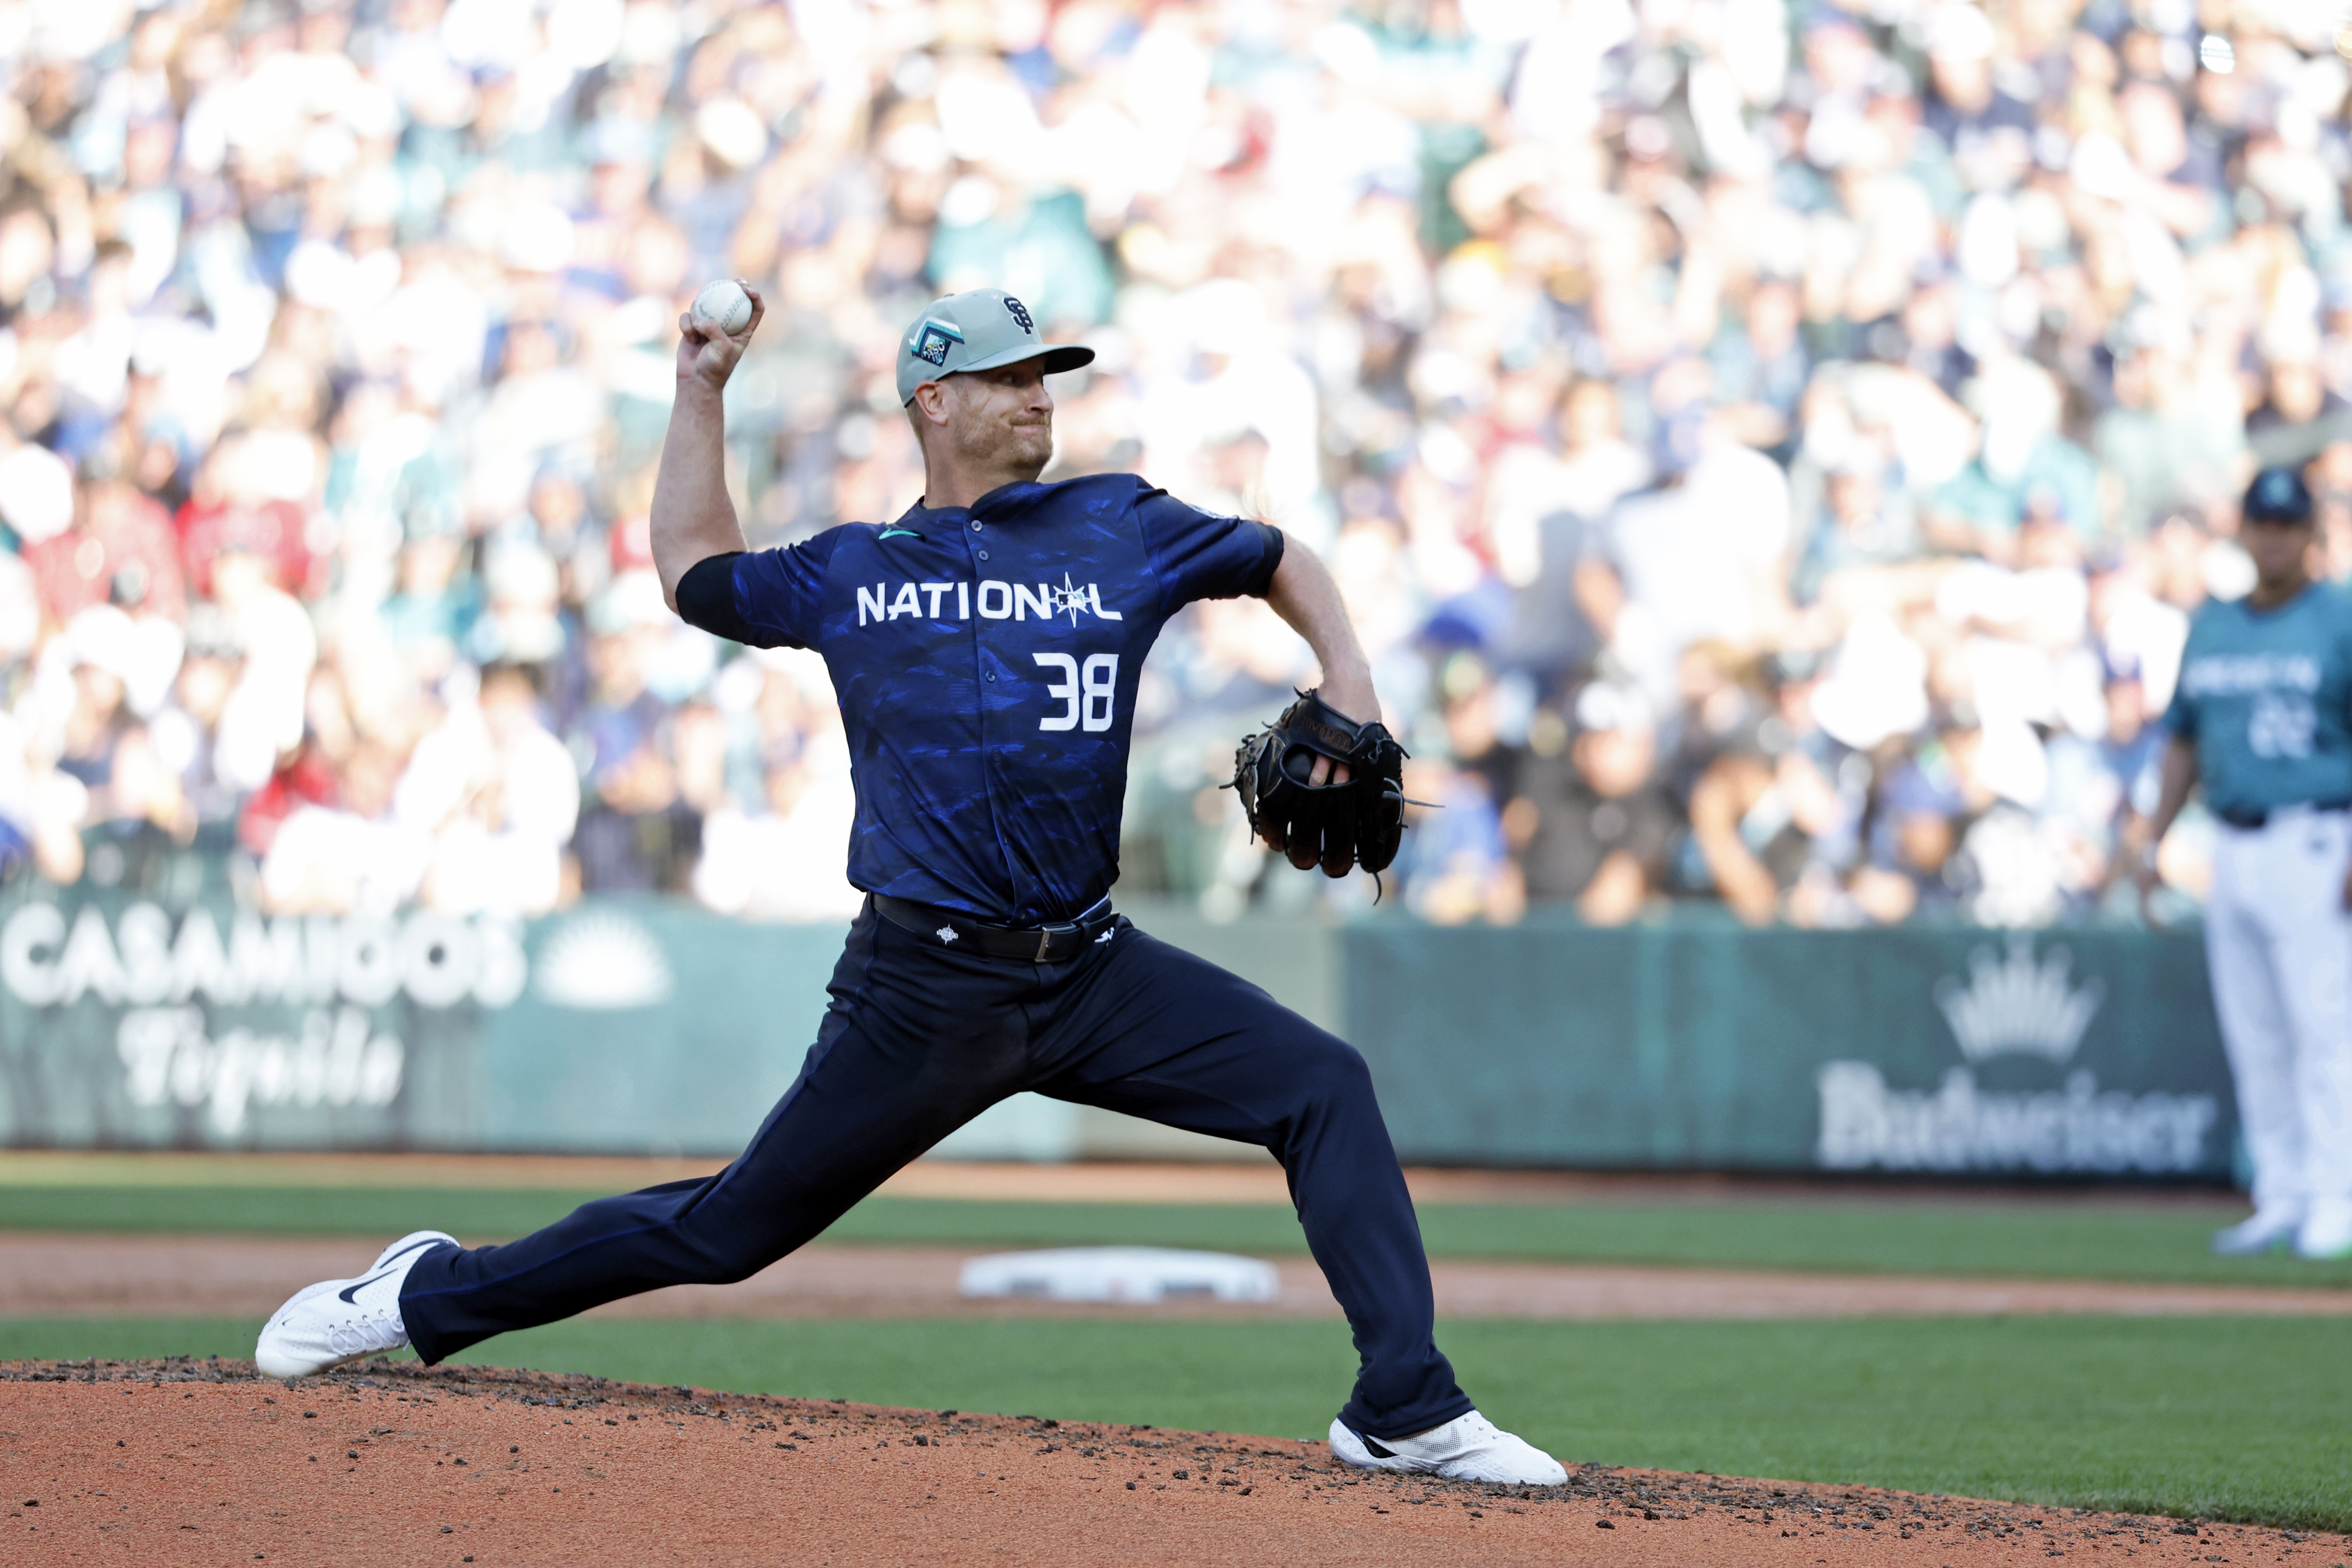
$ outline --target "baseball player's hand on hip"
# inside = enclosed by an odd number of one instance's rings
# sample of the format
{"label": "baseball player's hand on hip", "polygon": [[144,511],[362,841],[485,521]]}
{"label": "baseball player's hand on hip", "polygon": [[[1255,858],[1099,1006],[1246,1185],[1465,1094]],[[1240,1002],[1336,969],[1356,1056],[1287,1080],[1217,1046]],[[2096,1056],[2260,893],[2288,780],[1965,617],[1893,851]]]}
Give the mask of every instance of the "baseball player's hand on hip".
{"label": "baseball player's hand on hip", "polygon": [[677,356],[677,374],[680,381],[696,380],[715,390],[724,386],[764,316],[764,300],[761,291],[745,281],[742,285],[753,306],[751,319],[740,332],[730,335],[719,330],[716,323],[698,321],[690,314],[681,314],[678,321],[681,336]]}

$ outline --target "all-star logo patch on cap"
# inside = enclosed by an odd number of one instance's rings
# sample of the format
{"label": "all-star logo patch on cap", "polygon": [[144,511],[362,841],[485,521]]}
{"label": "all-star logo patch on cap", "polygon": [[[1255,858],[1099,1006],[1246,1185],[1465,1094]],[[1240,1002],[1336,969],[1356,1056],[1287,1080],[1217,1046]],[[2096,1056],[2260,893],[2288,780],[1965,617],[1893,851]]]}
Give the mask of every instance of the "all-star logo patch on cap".
{"label": "all-star logo patch on cap", "polygon": [[991,369],[1034,358],[1043,359],[1046,374],[1074,370],[1091,363],[1096,352],[1081,345],[1047,343],[1039,337],[1034,318],[1022,300],[1001,290],[983,288],[941,298],[928,305],[904,334],[897,361],[897,384],[902,404],[910,401],[920,384],[961,373]]}

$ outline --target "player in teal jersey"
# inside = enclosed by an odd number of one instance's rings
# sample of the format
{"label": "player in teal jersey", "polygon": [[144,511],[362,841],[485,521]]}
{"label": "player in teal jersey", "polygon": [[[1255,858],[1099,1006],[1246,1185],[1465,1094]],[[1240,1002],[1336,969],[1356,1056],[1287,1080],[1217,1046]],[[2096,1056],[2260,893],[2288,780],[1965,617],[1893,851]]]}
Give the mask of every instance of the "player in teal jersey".
{"label": "player in teal jersey", "polygon": [[2155,848],[2200,782],[2220,828],[2205,924],[2211,984],[2254,1172],[2252,1216],[2213,1237],[2217,1252],[2252,1255],[2291,1244],[2306,1258],[2352,1256],[2352,599],[2311,577],[2313,499],[2294,470],[2273,468],[2257,476],[2247,494],[2240,539],[2257,567],[2257,584],[2242,600],[2207,604],[2193,621],[2167,725],[2172,735],[2142,879],[2143,890],[2155,886]]}

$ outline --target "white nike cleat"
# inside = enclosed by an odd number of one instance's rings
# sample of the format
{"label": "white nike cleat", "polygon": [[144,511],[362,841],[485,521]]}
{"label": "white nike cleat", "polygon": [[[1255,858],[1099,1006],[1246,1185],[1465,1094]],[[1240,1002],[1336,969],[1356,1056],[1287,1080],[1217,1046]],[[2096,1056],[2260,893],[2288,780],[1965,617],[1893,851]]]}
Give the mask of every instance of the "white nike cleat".
{"label": "white nike cleat", "polygon": [[2259,1208],[2245,1220],[2213,1233],[2210,1243],[2212,1252],[2226,1257],[2255,1257],[2292,1244],[2305,1217],[2301,1207],[2289,1208],[2274,1205],[2269,1208]]}
{"label": "white nike cleat", "polygon": [[439,1245],[457,1246],[454,1237],[438,1231],[418,1231],[387,1246],[366,1272],[355,1279],[322,1281],[300,1290],[273,1315],[259,1335],[255,1352],[256,1366],[263,1375],[288,1379],[312,1374],[345,1361],[404,1346],[409,1342],[398,1306],[402,1289],[414,1264]]}
{"label": "white nike cleat", "polygon": [[1502,1484],[1558,1485],[1568,1481],[1567,1469],[1546,1453],[1495,1426],[1475,1409],[1441,1426],[1407,1437],[1378,1440],[1359,1434],[1335,1418],[1328,1434],[1332,1452],[1341,1462],[1359,1468],[1433,1474],[1443,1478]]}
{"label": "white nike cleat", "polygon": [[2314,1202],[2297,1231],[2294,1238],[2296,1255],[2307,1259],[2319,1260],[2352,1258],[2352,1200],[2329,1199]]}

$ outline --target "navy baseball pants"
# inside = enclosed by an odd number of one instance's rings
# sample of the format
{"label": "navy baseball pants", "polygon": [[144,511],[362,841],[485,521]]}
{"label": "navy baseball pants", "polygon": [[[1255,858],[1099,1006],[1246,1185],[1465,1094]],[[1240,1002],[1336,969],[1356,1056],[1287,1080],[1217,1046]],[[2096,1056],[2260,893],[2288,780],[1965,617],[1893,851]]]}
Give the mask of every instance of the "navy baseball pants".
{"label": "navy baseball pants", "polygon": [[1433,1297],[1416,1219],[1362,1059],[1351,1047],[1281,1006],[1261,989],[1118,921],[1110,935],[1067,963],[1040,965],[931,944],[878,917],[870,903],[855,921],[829,987],[831,1003],[800,1075],[739,1158],[719,1174],[589,1203],[551,1226],[507,1246],[432,1251],[407,1276],[401,1308],[413,1345],[428,1363],[495,1334],[568,1317],[605,1301],[670,1285],[739,1281],[814,1238],[889,1175],[993,1103],[1024,1089],[1267,1148],[1283,1164],[1307,1243],[1349,1321],[1361,1366],[1342,1419],[1360,1433],[1388,1439],[1431,1429],[1472,1408],[1433,1342]]}

